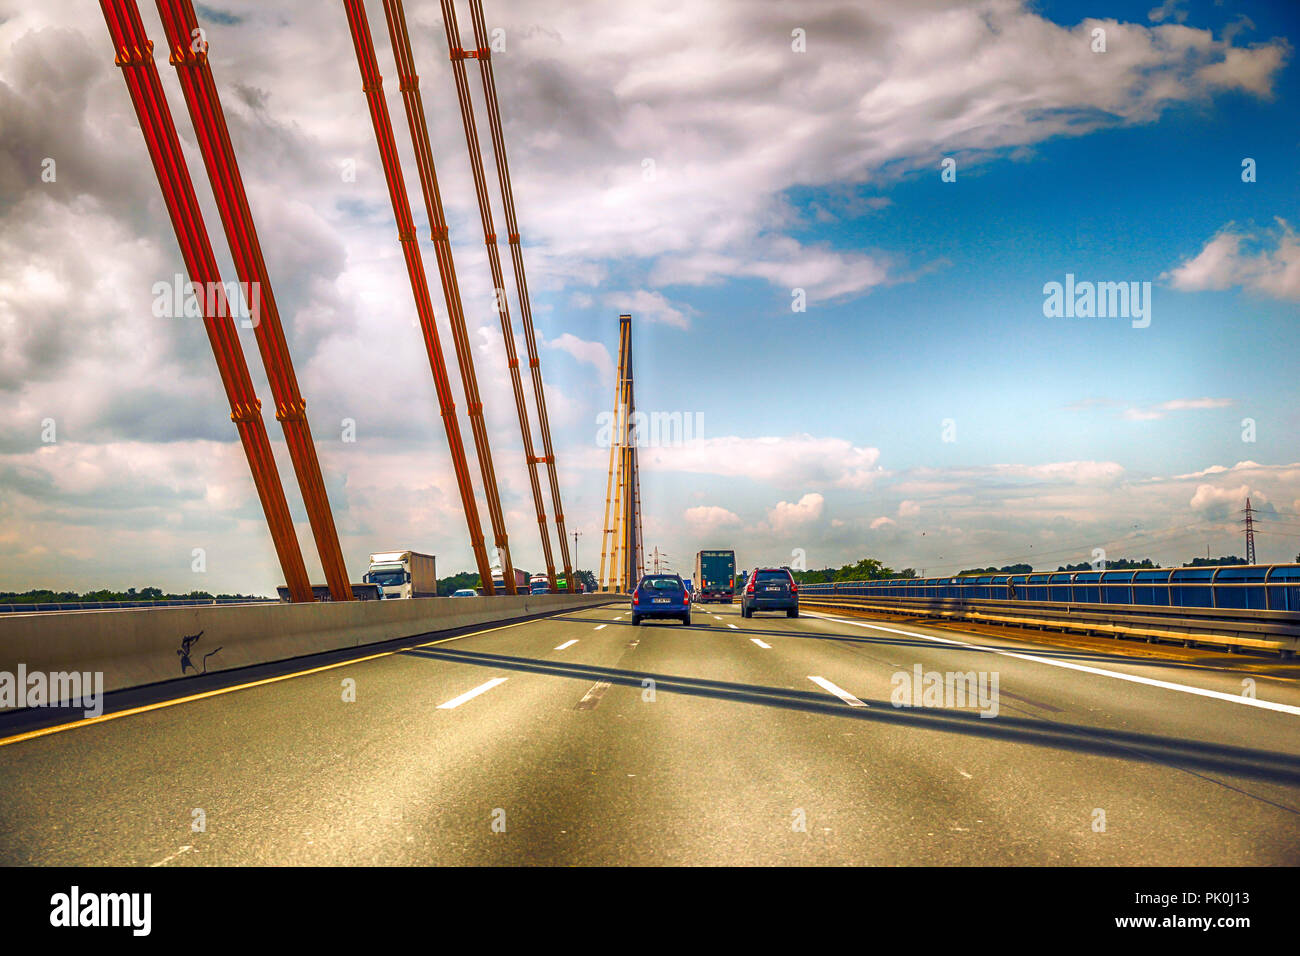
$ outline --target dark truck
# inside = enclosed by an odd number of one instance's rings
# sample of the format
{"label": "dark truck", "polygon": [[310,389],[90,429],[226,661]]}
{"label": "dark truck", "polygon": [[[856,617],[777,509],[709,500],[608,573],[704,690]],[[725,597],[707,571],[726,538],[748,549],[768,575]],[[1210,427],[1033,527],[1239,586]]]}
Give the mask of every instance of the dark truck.
{"label": "dark truck", "polygon": [[696,596],[697,602],[718,602],[731,604],[733,597],[733,591],[735,576],[735,554],[733,550],[703,550],[697,553],[694,578],[698,592]]}

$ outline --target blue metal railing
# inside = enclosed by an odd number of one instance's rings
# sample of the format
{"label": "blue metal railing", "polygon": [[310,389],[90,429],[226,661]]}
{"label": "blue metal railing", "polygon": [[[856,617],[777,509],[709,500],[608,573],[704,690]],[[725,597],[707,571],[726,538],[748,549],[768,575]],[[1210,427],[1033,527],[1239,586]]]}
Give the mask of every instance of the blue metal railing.
{"label": "blue metal railing", "polygon": [[1177,607],[1300,611],[1300,564],[1133,570],[1052,572],[915,579],[893,579],[801,585],[800,592],[806,596],[848,596],[1079,603]]}

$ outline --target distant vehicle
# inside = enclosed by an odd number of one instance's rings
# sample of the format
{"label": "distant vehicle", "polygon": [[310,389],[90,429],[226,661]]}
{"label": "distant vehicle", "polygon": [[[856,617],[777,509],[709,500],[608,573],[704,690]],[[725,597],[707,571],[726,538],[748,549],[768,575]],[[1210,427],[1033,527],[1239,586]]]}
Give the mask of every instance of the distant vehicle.
{"label": "distant vehicle", "polygon": [[703,550],[697,553],[694,579],[698,587],[698,600],[703,603],[711,602],[732,603],[735,573],[735,552],[731,550]]}
{"label": "distant vehicle", "polygon": [[463,588],[457,590],[450,596],[454,598],[472,597],[476,597],[480,596],[478,590],[471,588]]}
{"label": "distant vehicle", "polygon": [[789,570],[785,568],[756,568],[749,577],[741,594],[741,612],[743,617],[752,617],[755,611],[785,611],[789,618],[799,617],[798,602],[798,586]]}
{"label": "distant vehicle", "polygon": [[535,594],[550,593],[550,586],[549,579],[546,574],[537,574],[532,576],[529,582],[529,594]]}
{"label": "distant vehicle", "polygon": [[640,626],[645,618],[676,618],[686,625],[690,625],[691,596],[681,578],[675,574],[645,575],[633,591],[631,624]]}
{"label": "distant vehicle", "polygon": [[383,599],[404,599],[437,596],[436,561],[434,556],[412,551],[392,551],[371,554],[369,570],[364,577],[365,583],[379,585]]}
{"label": "distant vehicle", "polygon": [[[351,585],[354,599],[363,601],[368,600],[378,600],[383,598],[383,588],[369,583],[355,583]],[[313,585],[312,589],[315,601],[320,602],[331,602],[333,598],[328,585]],[[291,603],[291,596],[287,586],[282,585],[277,587],[278,596],[281,603]],[[122,602],[122,607],[135,606],[136,602]],[[213,602],[190,602],[194,603],[215,603]]]}
{"label": "distant vehicle", "polygon": [[[528,573],[520,568],[513,569],[517,593],[527,594],[530,590]],[[494,569],[493,583],[496,594],[506,594],[504,577],[499,569]]]}

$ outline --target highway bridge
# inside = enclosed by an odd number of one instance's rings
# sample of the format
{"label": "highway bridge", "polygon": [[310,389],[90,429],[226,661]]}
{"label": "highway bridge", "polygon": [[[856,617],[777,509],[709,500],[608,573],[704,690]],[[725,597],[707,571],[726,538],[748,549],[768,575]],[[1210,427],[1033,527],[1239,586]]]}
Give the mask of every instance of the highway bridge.
{"label": "highway bridge", "polygon": [[[1277,658],[1220,658],[1199,650],[875,616],[807,605],[800,617],[740,616],[737,605],[698,605],[691,624],[632,624],[623,598],[526,619],[295,660],[110,695],[104,718],[32,724],[8,716],[0,743],[0,863],[153,866],[276,864],[399,864],[1294,865],[1300,861],[1300,690]],[[932,674],[973,677],[965,703],[921,692]],[[916,699],[899,701],[919,675]]]}
{"label": "highway bridge", "polygon": [[[439,406],[423,412],[441,420],[483,597],[368,600],[351,580],[194,5],[187,0],[157,0],[166,39],[156,56],[136,0],[102,0],[110,56],[123,80],[191,282],[197,290],[225,288],[156,60],[174,65],[242,288],[261,298],[255,336],[325,582],[311,582],[264,418],[229,305],[221,296],[199,306],[288,601],[0,614],[0,865],[166,867],[283,864],[771,865],[1300,865],[1300,686],[1294,658],[1300,638],[1300,568],[1269,565],[1235,570],[1075,572],[807,586],[801,615],[741,617],[735,604],[696,606],[691,624],[632,624],[628,593],[645,570],[630,315],[620,316],[613,436],[609,445],[599,593],[579,594],[569,547],[481,2],[468,0],[471,47],[463,48],[453,0],[440,3],[494,289],[505,291],[498,241],[508,244],[526,358],[518,356],[507,295],[496,297],[508,370],[550,594],[519,594],[402,2],[382,5],[449,327],[439,330],[364,0],[347,0],[332,14],[347,26],[358,66],[354,121],[368,111]],[[506,229],[498,239],[465,61],[477,66]],[[442,342],[450,332],[463,402],[459,412]],[[533,395],[531,420],[520,367],[526,360]]]}

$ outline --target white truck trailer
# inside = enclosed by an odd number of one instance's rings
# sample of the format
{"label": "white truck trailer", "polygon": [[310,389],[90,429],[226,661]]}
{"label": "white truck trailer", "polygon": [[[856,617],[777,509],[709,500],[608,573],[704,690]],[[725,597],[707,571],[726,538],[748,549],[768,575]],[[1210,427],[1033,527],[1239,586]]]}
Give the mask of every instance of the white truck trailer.
{"label": "white truck trailer", "polygon": [[370,567],[363,580],[367,583],[379,585],[383,599],[405,599],[437,596],[436,556],[410,551],[390,551],[370,554]]}

